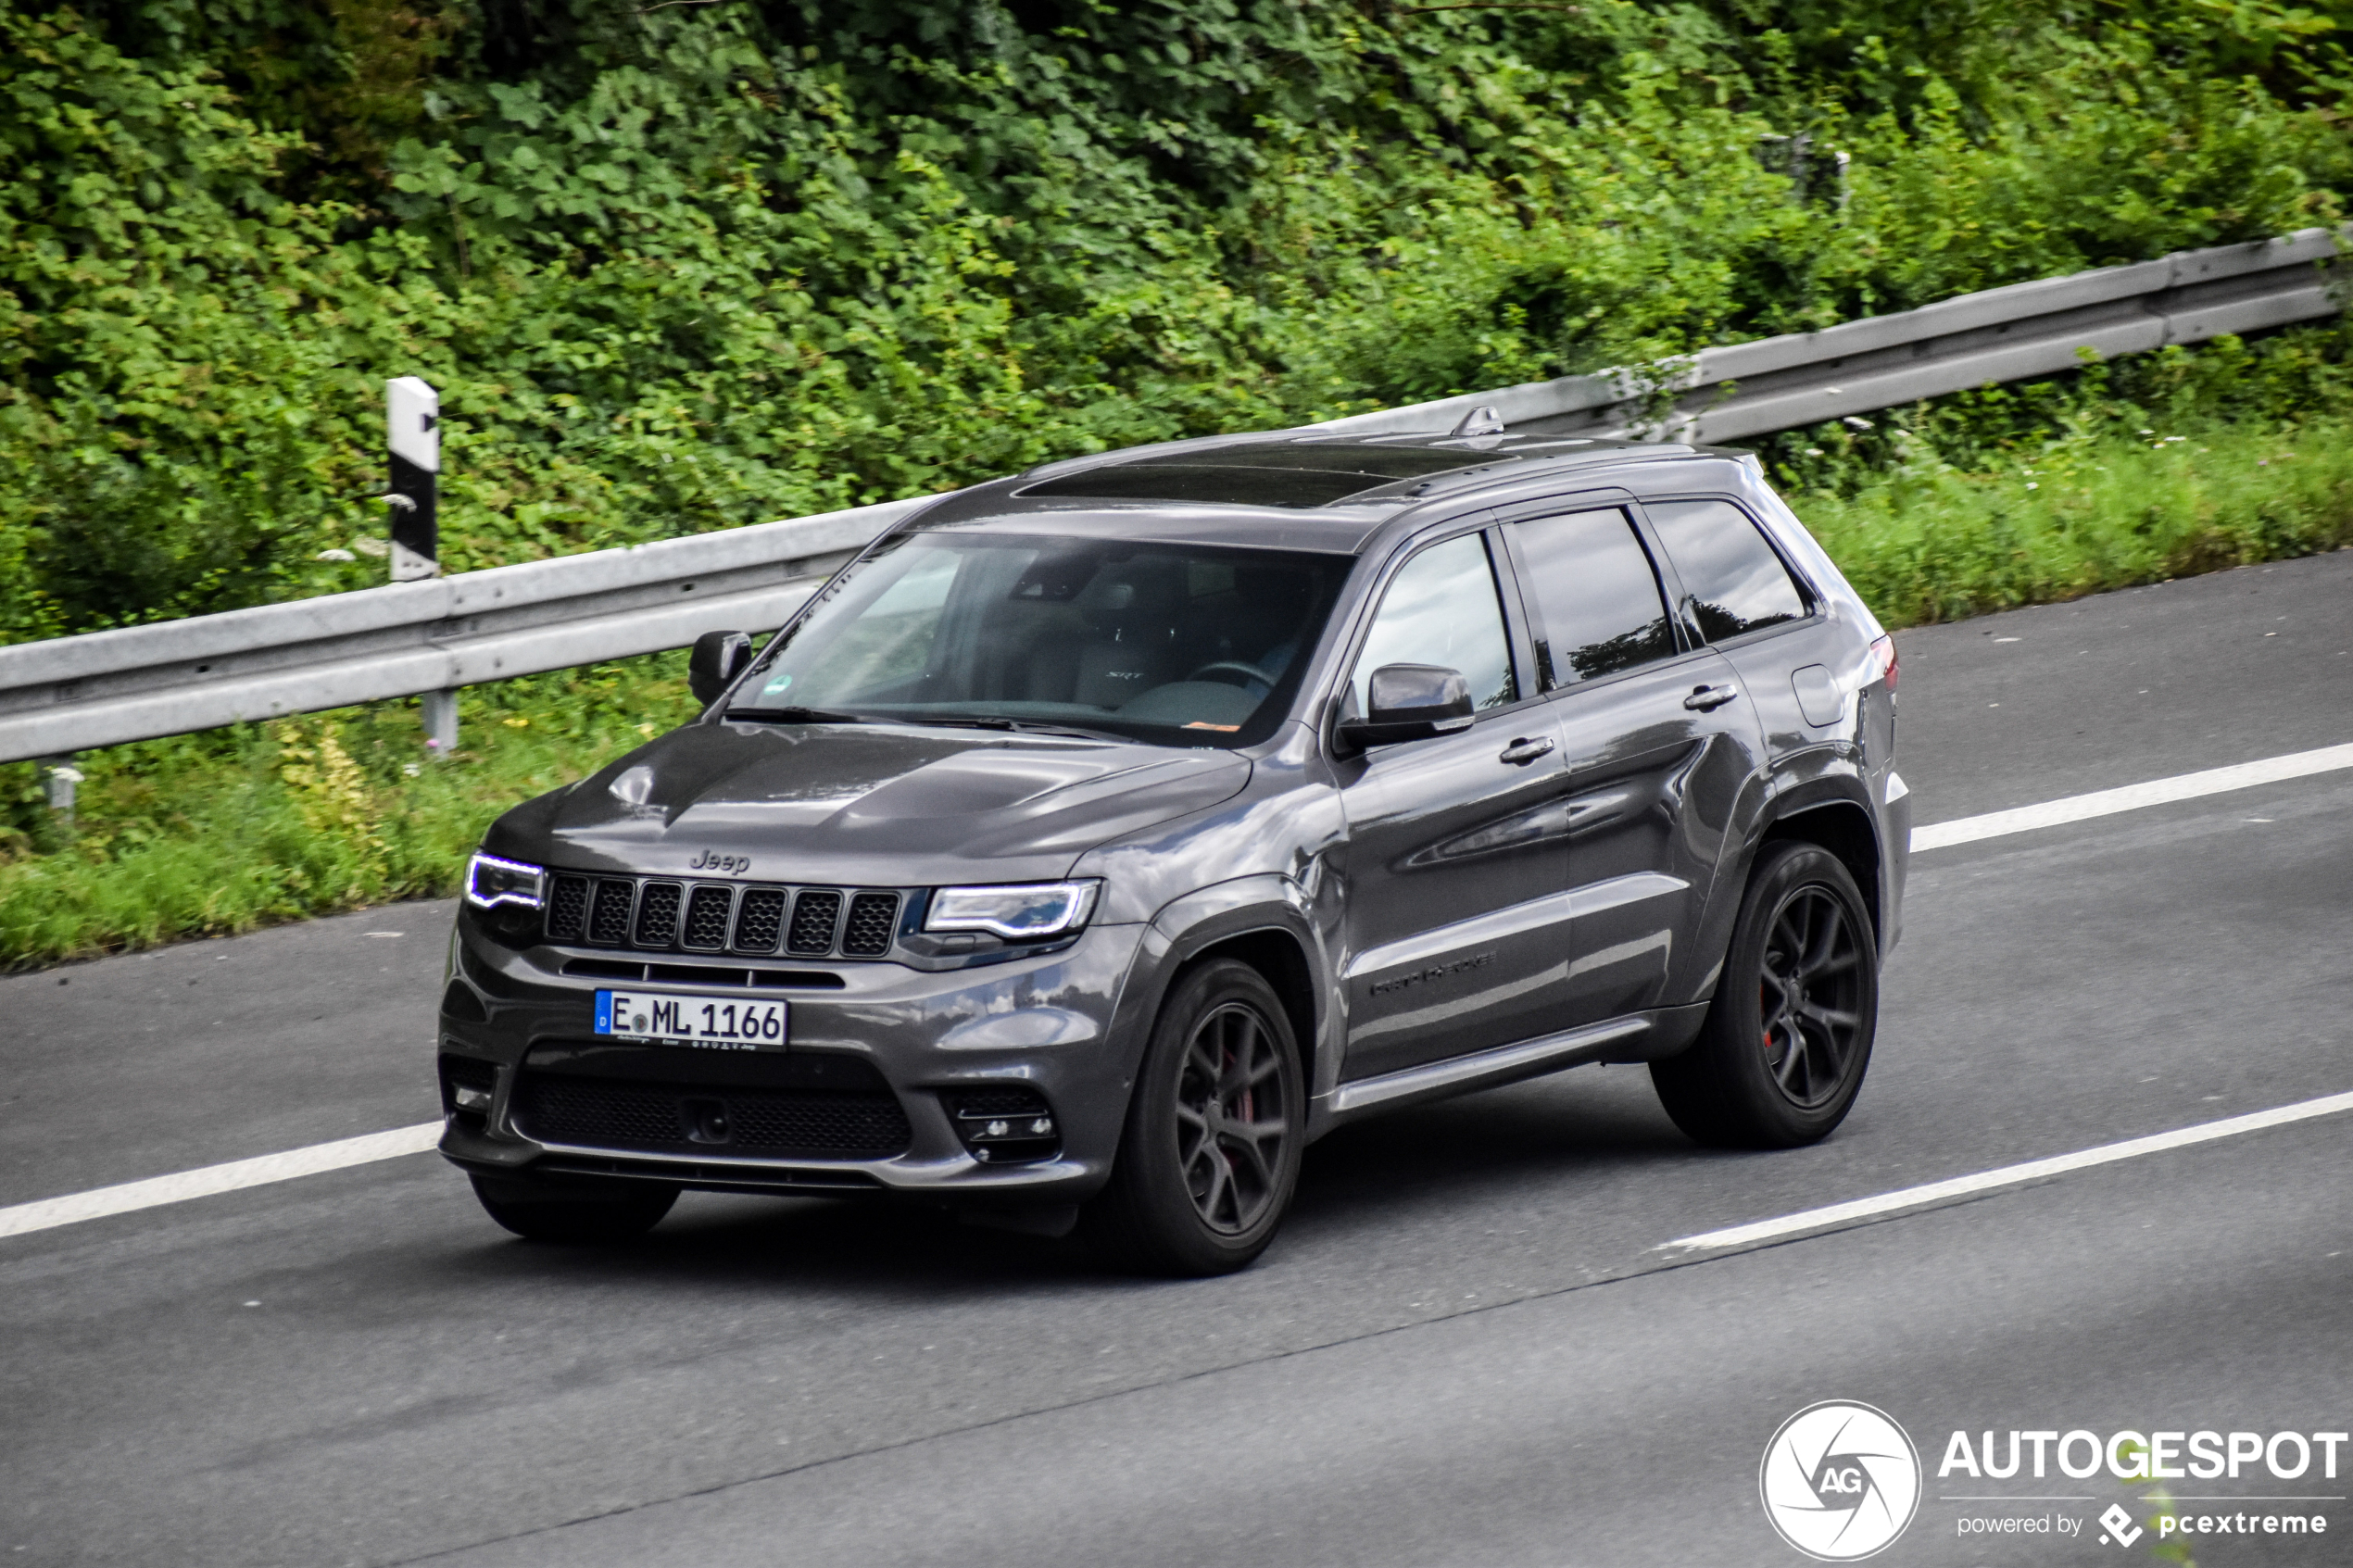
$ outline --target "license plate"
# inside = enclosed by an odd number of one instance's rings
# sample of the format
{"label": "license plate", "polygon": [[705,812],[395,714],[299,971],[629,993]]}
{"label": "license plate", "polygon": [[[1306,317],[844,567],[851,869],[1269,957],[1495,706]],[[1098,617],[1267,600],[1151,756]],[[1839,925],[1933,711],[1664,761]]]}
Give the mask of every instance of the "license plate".
{"label": "license plate", "polygon": [[758,1000],[736,997],[598,990],[596,994],[595,1031],[598,1035],[700,1047],[745,1050],[784,1047],[787,1035],[787,1004],[782,1000]]}

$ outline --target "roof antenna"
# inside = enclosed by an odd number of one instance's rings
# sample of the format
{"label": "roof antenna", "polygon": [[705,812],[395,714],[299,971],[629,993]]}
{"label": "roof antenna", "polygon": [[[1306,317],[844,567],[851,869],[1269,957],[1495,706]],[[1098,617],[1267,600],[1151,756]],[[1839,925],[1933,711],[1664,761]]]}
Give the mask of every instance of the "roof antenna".
{"label": "roof antenna", "polygon": [[1505,433],[1506,427],[1495,407],[1483,405],[1472,408],[1449,433],[1449,439],[1500,435]]}

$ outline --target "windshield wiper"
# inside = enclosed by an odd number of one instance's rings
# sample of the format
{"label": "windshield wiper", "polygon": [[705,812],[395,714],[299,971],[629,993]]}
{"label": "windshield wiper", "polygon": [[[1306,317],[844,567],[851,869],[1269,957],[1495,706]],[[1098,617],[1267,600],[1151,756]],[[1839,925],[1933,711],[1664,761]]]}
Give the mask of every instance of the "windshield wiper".
{"label": "windshield wiper", "polygon": [[727,721],[839,723],[859,723],[864,721],[859,715],[799,706],[731,708],[722,715]]}
{"label": "windshield wiper", "polygon": [[1047,734],[1125,742],[1131,738],[1110,732],[1070,725],[992,716],[907,717],[901,722],[947,727],[965,727],[1027,734]]}

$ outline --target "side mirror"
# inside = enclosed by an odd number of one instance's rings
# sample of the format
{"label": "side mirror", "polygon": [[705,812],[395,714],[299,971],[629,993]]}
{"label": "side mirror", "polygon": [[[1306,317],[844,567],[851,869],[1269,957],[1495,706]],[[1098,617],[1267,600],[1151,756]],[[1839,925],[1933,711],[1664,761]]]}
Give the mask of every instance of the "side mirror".
{"label": "side mirror", "polygon": [[1337,727],[1338,738],[1350,748],[1425,739],[1462,731],[1472,723],[1477,713],[1464,675],[1451,668],[1416,664],[1391,664],[1376,669],[1368,683],[1369,717],[1343,719]]}
{"label": "side mirror", "polygon": [[715,631],[703,633],[694,644],[689,661],[689,686],[697,701],[706,707],[717,699],[744,670],[752,654],[751,640],[745,633],[732,631]]}

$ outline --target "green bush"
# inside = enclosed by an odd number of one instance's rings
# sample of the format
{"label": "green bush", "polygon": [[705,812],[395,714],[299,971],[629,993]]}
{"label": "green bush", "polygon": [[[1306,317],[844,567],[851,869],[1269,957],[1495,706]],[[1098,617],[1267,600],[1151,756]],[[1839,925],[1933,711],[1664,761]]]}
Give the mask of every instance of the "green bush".
{"label": "green bush", "polygon": [[[445,395],[444,562],[459,571],[938,490],[1046,459],[1166,437],[1261,428],[1805,329],[2006,282],[2337,220],[2353,158],[2342,109],[2353,0],[2287,8],[2266,0],[1588,0],[1567,6],[1421,8],[1378,0],[753,0],[640,7],[573,0],[14,0],[0,8],[0,643],[370,585],[381,564],[320,558],[381,536],[383,381],[421,373]],[[2347,537],[2348,338],[2338,327],[2135,359],[1764,442],[1778,479],[1886,620],[1899,625],[2343,543]],[[397,703],[92,753],[72,832],[51,818],[30,764],[0,768],[0,964],[32,963],[450,889],[465,850],[506,804],[579,775],[691,711],[676,655],[469,690],[458,758],[422,764],[414,704]],[[1787,158],[1795,134],[1812,138],[1811,179]]]}
{"label": "green bush", "polygon": [[[2353,0],[2287,11],[2267,4],[1650,0],[1521,8],[1212,0],[1137,4],[777,0],[636,8],[575,0],[91,0],[78,7],[31,1],[0,13],[0,637],[15,640],[362,585],[381,568],[316,558],[380,533],[382,382],[417,372],[443,389],[446,418],[445,560],[459,570],[936,490],[1056,457],[1169,436],[1265,426],[1806,327],[2002,282],[2329,220],[2348,181],[2342,42]],[[1758,153],[1793,132],[1854,157],[1844,193],[1775,171]]]}

